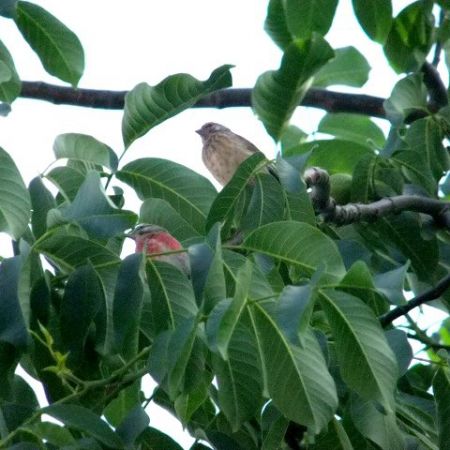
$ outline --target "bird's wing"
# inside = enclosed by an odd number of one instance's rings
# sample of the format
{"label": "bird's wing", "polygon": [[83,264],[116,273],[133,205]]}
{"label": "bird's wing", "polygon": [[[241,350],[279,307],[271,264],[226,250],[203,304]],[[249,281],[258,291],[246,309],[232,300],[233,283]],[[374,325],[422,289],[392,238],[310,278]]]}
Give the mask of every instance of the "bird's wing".
{"label": "bird's wing", "polygon": [[242,138],[242,142],[244,142],[246,147],[251,153],[256,153],[261,151],[252,143],[245,138],[239,135],[237,135],[241,140]]}
{"label": "bird's wing", "polygon": [[[251,153],[255,153],[259,152],[262,153],[254,144],[243,137],[239,136],[245,143],[246,147]],[[273,176],[279,181],[279,177],[275,168],[271,163],[267,168],[268,172]]]}

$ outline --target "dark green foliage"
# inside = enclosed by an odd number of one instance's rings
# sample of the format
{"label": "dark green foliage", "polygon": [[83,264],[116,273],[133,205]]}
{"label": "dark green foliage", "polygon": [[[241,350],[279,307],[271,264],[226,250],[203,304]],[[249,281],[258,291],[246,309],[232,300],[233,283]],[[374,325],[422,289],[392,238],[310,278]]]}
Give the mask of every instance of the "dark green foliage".
{"label": "dark green foliage", "polygon": [[[351,1],[357,19],[367,36],[381,45],[392,68],[407,75],[395,85],[384,109],[393,126],[387,138],[369,116],[328,112],[316,129],[329,137],[309,136],[291,122],[293,113],[310,86],[323,87],[338,84],[361,88],[367,80],[370,64],[353,46],[333,50],[324,37],[333,23],[337,0],[270,0],[264,28],[283,52],[279,69],[265,72],[257,79],[252,98],[254,110],[282,151],[274,164],[258,153],[246,160],[219,194],[208,179],[181,165],[162,158],[141,158],[122,164],[115,150],[91,136],[67,132],[57,137],[53,149],[59,165],[32,180],[27,189],[11,156],[0,148],[0,230],[14,239],[15,256],[0,261],[0,448],[130,449],[181,450],[177,441],[153,427],[145,409],[150,401],[167,409],[198,439],[191,450],[226,449],[349,449],[450,448],[450,377],[448,369],[449,325],[447,320],[432,337],[411,320],[401,329],[391,323],[383,330],[379,318],[405,302],[405,290],[416,296],[432,287],[449,272],[449,234],[430,223],[429,216],[410,211],[338,228],[315,215],[303,177],[305,169],[318,166],[349,181],[347,199],[364,203],[412,192],[434,199],[449,193],[447,140],[450,128],[448,108],[429,110],[430,93],[420,69],[437,38],[444,49],[449,47],[446,21],[433,30],[432,0],[412,2],[394,18],[390,0]],[[187,74],[171,75],[153,87],[141,82],[126,95],[122,132],[126,149],[149,130],[186,109],[206,94],[231,86],[230,66],[222,65],[203,82]],[[0,16],[12,19],[49,73],[76,86],[84,69],[83,49],[75,35],[50,13],[33,3],[7,0],[0,5]],[[190,278],[174,266],[139,254],[122,255],[123,234],[138,221],[161,225],[181,242],[190,259]],[[20,81],[9,51],[0,43],[0,101],[11,103],[20,93]],[[14,372],[18,365],[42,383],[50,406],[41,409],[31,386]],[[412,364],[411,337],[426,346],[431,364]],[[123,207],[131,188],[142,202],[139,216]],[[158,385],[151,398],[144,398],[140,381],[149,373]],[[448,1],[437,1],[434,7],[448,14]],[[436,306],[448,308],[448,291]],[[269,163],[276,169],[278,180],[267,173]],[[42,419],[44,413],[58,420],[58,425]]]}

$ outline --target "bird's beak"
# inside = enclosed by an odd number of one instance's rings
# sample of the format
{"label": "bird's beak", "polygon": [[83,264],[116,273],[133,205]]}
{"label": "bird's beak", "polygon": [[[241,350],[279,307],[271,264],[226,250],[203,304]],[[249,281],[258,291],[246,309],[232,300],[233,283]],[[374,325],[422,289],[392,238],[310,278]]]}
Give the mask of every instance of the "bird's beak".
{"label": "bird's beak", "polygon": [[135,237],[132,231],[124,233],[124,236],[132,239],[135,240]]}
{"label": "bird's beak", "polygon": [[202,136],[202,132],[201,129],[196,130],[194,131],[201,136]]}

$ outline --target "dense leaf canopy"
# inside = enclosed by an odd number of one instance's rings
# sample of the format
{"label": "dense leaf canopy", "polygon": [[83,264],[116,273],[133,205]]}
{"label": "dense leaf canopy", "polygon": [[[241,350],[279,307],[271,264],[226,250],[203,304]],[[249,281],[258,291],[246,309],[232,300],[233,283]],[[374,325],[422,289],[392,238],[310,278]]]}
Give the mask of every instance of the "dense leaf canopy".
{"label": "dense leaf canopy", "polygon": [[[154,86],[142,82],[125,94],[122,125],[123,154],[87,134],[67,133],[55,137],[54,152],[58,164],[26,184],[8,150],[0,148],[0,230],[12,238],[16,255],[0,262],[0,448],[181,449],[172,438],[153,427],[145,409],[151,401],[170,411],[196,440],[191,450],[226,449],[450,449],[450,372],[449,368],[450,322],[445,320],[435,335],[421,328],[407,313],[428,302],[446,312],[450,307],[448,145],[450,123],[447,90],[436,68],[443,53],[448,63],[450,4],[446,1],[413,1],[394,17],[390,0],[352,0],[354,15],[367,36],[382,47],[388,63],[401,77],[384,103],[382,114],[391,125],[388,136],[372,121],[362,96],[371,63],[355,47],[333,48],[325,37],[334,19],[338,0],[269,0],[264,28],[283,53],[279,67],[260,74],[251,92],[252,108],[282,150],[274,162],[256,152],[239,166],[230,182],[218,192],[208,179],[173,161],[149,157],[122,164],[122,157],[134,141],[173,116],[232,87],[231,66],[222,64],[203,81],[184,73],[170,75]],[[76,87],[84,71],[84,51],[76,35],[48,11],[31,2],[11,0],[0,3],[0,15],[13,21],[48,73]],[[290,118],[312,88],[329,100],[327,86],[344,85],[361,90],[352,97],[360,113],[328,113],[317,125],[318,134],[308,136]],[[161,226],[182,243],[181,251],[152,258],[138,253],[122,257],[125,232],[141,221]],[[0,41],[0,98],[5,108],[24,92],[11,53]],[[41,407],[32,388],[15,372],[18,365],[43,384],[49,406]],[[149,399],[141,392],[141,379],[149,373],[158,385]],[[190,277],[170,262],[170,256],[181,258],[180,252],[190,259]],[[128,209],[124,192],[134,191],[142,205],[139,214]],[[412,339],[423,346],[419,361],[413,359]]]}

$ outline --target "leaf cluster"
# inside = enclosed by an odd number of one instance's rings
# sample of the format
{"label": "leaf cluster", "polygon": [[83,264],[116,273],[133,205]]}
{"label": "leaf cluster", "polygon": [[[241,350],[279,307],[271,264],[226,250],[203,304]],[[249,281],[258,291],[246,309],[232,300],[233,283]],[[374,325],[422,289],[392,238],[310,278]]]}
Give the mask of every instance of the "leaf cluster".
{"label": "leaf cluster", "polygon": [[[381,328],[380,319],[388,310],[405,303],[404,292],[419,293],[435,285],[448,271],[449,240],[446,232],[419,213],[406,212],[370,223],[359,223],[338,228],[323,223],[315,213],[302,177],[305,168],[319,166],[333,175],[346,175],[347,199],[367,203],[383,197],[411,193],[438,199],[447,194],[448,151],[445,145],[450,123],[447,104],[429,107],[432,90],[422,71],[432,45],[446,49],[449,36],[445,19],[434,28],[432,1],[413,2],[393,18],[390,0],[352,2],[357,20],[368,36],[382,45],[391,67],[406,75],[395,85],[385,107],[392,126],[388,138],[369,117],[328,113],[317,127],[328,138],[309,137],[291,122],[293,112],[309,87],[343,84],[362,88],[370,69],[365,57],[352,47],[333,50],[324,37],[333,22],[337,1],[270,0],[265,29],[283,52],[279,69],[263,73],[256,82],[252,98],[254,110],[282,150],[275,163],[278,180],[267,173],[268,160],[258,152],[243,162],[230,182],[219,193],[208,180],[188,168],[165,159],[148,157],[121,165],[121,159],[136,139],[213,91],[231,86],[230,65],[218,67],[205,82],[186,74],[171,75],[153,87],[141,82],[126,96],[122,128],[124,147],[121,154],[92,136],[70,133],[57,136],[54,144],[55,164],[26,186],[11,156],[0,148],[0,229],[14,239],[15,256],[1,260],[0,282],[0,447],[17,448],[133,448],[180,449],[173,439],[151,426],[145,408],[151,401],[172,412],[196,440],[192,448],[240,449],[333,448],[352,449],[449,448],[448,434],[450,379],[446,349],[450,342],[448,322],[444,322],[437,336],[429,336],[411,320],[408,333],[398,327]],[[42,7],[21,0],[2,3],[0,14],[13,20],[48,72],[76,86],[83,70],[83,51],[76,36]],[[190,278],[170,264],[137,254],[122,257],[124,233],[139,221],[162,226],[181,242],[190,259]],[[0,44],[0,100],[10,104],[20,93],[20,81],[8,50]],[[18,365],[43,384],[49,406],[41,408],[30,385],[14,372]],[[413,364],[409,336],[425,343],[432,364]],[[159,385],[148,399],[141,390],[141,379],[149,373]],[[139,215],[126,208],[127,192],[132,192],[142,201]],[[448,292],[435,303],[446,311],[450,305]],[[423,111],[420,119],[411,120],[411,111]],[[443,13],[448,13],[447,2],[436,2]],[[60,421],[56,424],[43,420],[44,413]]]}

